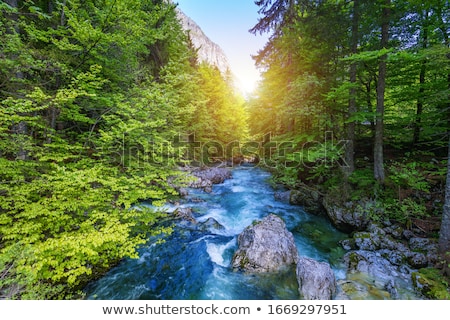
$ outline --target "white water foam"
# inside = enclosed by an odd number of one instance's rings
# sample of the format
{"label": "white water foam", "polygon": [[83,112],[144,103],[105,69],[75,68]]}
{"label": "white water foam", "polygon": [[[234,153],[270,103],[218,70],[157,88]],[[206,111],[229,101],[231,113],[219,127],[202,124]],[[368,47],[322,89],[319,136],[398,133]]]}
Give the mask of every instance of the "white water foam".
{"label": "white water foam", "polygon": [[245,192],[246,190],[246,188],[242,186],[236,185],[234,186],[232,186],[231,189],[232,192],[237,193]]}
{"label": "white water foam", "polygon": [[228,267],[230,263],[230,261],[226,261],[223,256],[224,252],[231,247],[236,245],[236,240],[234,237],[232,240],[225,244],[219,244],[208,242],[207,243],[207,252],[209,255],[212,262],[215,263],[220,266],[224,267]]}

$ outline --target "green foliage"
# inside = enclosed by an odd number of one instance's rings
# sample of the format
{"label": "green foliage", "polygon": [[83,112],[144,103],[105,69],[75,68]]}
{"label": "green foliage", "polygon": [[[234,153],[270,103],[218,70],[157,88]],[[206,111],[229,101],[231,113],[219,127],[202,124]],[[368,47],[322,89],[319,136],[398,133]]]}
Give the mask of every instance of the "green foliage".
{"label": "green foliage", "polygon": [[408,227],[411,227],[413,218],[419,219],[428,217],[429,214],[424,204],[416,200],[411,198],[407,198],[402,201],[398,201],[397,199],[393,198],[386,198],[382,200],[382,201],[385,214],[386,218],[392,219],[402,223]]}
{"label": "green foliage", "polygon": [[[348,125],[355,122],[355,141],[371,138],[379,58],[388,54],[388,73],[386,93],[385,140],[391,149],[404,150],[413,145],[440,152],[449,126],[444,115],[448,107],[448,69],[448,37],[445,32],[445,2],[438,1],[427,4],[400,2],[392,21],[396,28],[389,49],[379,49],[380,6],[375,2],[360,2],[358,53],[351,52],[348,41],[352,27],[352,1],[290,2],[282,0],[271,11],[272,1],[261,1],[263,18],[254,31],[269,31],[276,26],[270,41],[254,59],[264,70],[263,79],[255,97],[248,104],[234,92],[229,76],[208,65],[197,65],[195,49],[177,20],[174,5],[164,1],[145,0],[61,1],[23,1],[18,8],[0,2],[0,34],[3,40],[0,44],[0,227],[0,297],[34,299],[79,297],[81,287],[125,257],[136,257],[136,249],[151,235],[170,233],[170,228],[157,227],[164,213],[135,206],[144,200],[158,206],[177,194],[170,182],[177,180],[176,166],[189,161],[187,147],[178,140],[183,133],[195,133],[199,142],[215,141],[222,145],[272,133],[277,138],[278,149],[268,164],[277,170],[275,179],[294,188],[300,180],[328,184],[326,188],[337,190],[342,177],[339,162],[345,150],[323,139],[324,133],[332,131],[337,140],[345,139]],[[425,205],[415,194],[426,194],[432,190],[425,175],[443,176],[446,168],[440,164],[415,161],[401,162],[398,156],[388,168],[389,176],[385,188],[373,183],[369,169],[356,170],[348,179],[354,199],[365,195],[383,205],[374,209],[374,219],[389,217],[407,223],[413,218],[427,216]],[[356,66],[356,82],[347,80],[350,65]],[[347,114],[350,97],[356,101],[357,111]],[[367,157],[365,145],[362,151],[355,149],[359,158]]]}
{"label": "green foliage", "polygon": [[375,180],[372,173],[370,169],[358,169],[360,170],[355,170],[352,174],[348,179],[349,182],[353,184],[354,184],[356,190],[368,190],[370,187],[372,191],[375,183]]}
{"label": "green foliage", "polygon": [[352,187],[352,192],[351,196],[352,200],[355,200],[367,198],[371,198],[375,193],[377,183],[374,177],[373,178],[373,173],[371,169],[364,168],[366,169],[360,169],[356,170],[348,177],[348,181]]}
{"label": "green foliage", "polygon": [[137,248],[151,236],[161,235],[161,242],[171,227],[161,227],[159,223],[167,214],[137,205],[143,201],[159,206],[178,194],[170,181],[183,181],[175,167],[184,162],[185,147],[178,144],[175,138],[195,127],[204,127],[209,119],[195,119],[207,102],[219,97],[227,97],[217,110],[205,110],[210,113],[217,112],[218,120],[209,135],[223,139],[241,139],[245,133],[246,120],[242,101],[234,97],[222,78],[213,84],[220,84],[222,93],[200,91],[200,75],[192,61],[195,54],[189,46],[188,39],[176,17],[174,6],[164,1],[145,0],[73,1],[53,3],[26,1],[17,9],[1,3],[0,33],[4,39],[0,45],[0,198],[0,297],[19,299],[58,299],[83,297],[79,290],[87,283],[98,277],[122,259],[137,257]]}
{"label": "green foliage", "polygon": [[413,218],[422,219],[428,217],[433,213],[426,207],[423,195],[430,194],[431,185],[425,176],[427,172],[420,163],[413,161],[407,162],[393,162],[389,168],[389,180],[382,196],[384,207],[388,217],[404,223],[409,227]]}
{"label": "green foliage", "polygon": [[298,176],[298,169],[296,168],[291,168],[281,167],[283,168],[278,168],[271,177],[271,181],[270,181],[273,186],[276,186],[276,184],[281,184],[286,186],[290,188],[294,188],[298,185],[299,181]]}
{"label": "green foliage", "polygon": [[413,272],[412,275],[413,282],[416,288],[429,299],[438,300],[449,300],[450,298],[449,284],[447,279],[440,273],[438,269],[430,268],[423,268],[417,272]]}
{"label": "green foliage", "polygon": [[[136,248],[145,241],[149,235],[158,234],[171,231],[154,227],[162,213],[133,209],[131,205],[141,199],[160,199],[165,195],[164,191],[145,187],[143,181],[121,174],[117,169],[111,168],[93,162],[83,164],[85,169],[79,168],[77,163],[76,168],[55,166],[50,174],[42,174],[31,183],[21,182],[13,182],[3,200],[0,213],[0,234],[2,234],[2,256],[12,258],[4,263],[14,264],[14,271],[19,280],[23,278],[30,282],[23,283],[25,292],[37,283],[45,282],[65,285],[75,289],[82,285],[91,277],[106,269],[124,257],[136,257]],[[19,255],[13,254],[18,250],[22,253]]]}
{"label": "green foliage", "polygon": [[[257,3],[262,17],[251,32],[271,32],[270,40],[254,59],[263,71],[263,79],[249,107],[251,118],[250,131],[253,136],[260,137],[270,132],[275,136],[288,137],[293,143],[292,150],[282,147],[275,155],[275,177],[281,182],[293,187],[301,180],[331,193],[336,201],[369,199],[375,203],[371,217],[376,220],[394,219],[410,225],[413,218],[425,218],[437,212],[436,203],[443,200],[439,192],[448,168],[439,161],[447,157],[448,127],[447,115],[449,96],[448,67],[448,32],[445,27],[448,18],[447,1],[417,2],[398,1],[392,4],[391,14],[387,16],[380,2],[360,1],[263,1]],[[351,150],[331,149],[326,143],[309,145],[313,141],[322,141],[325,132],[332,132],[337,141],[350,140]],[[382,185],[374,180],[374,161],[383,152],[384,164],[377,163],[377,170],[384,166],[388,175]],[[391,30],[387,47],[379,42],[383,18],[388,18]],[[381,81],[385,82],[383,114],[377,114],[376,107],[381,98],[377,88]],[[377,137],[383,136],[383,148],[375,148],[376,118],[384,120],[383,129],[378,128]],[[386,79],[380,79],[380,61],[386,57],[387,67]],[[345,156],[346,161],[355,166],[345,167],[339,161]],[[289,162],[295,165],[287,168],[282,165]]]}
{"label": "green foliage", "polygon": [[411,189],[428,193],[430,188],[430,187],[423,174],[419,169],[419,166],[417,162],[413,162],[403,163],[393,162],[389,168],[389,178],[395,187],[397,187],[400,189]]}
{"label": "green foliage", "polygon": [[200,97],[203,97],[205,103],[202,107],[201,111],[197,116],[201,119],[193,129],[200,141],[215,141],[225,145],[234,141],[245,141],[248,135],[247,128],[247,115],[244,106],[245,101],[236,94],[232,86],[216,67],[212,67],[203,63],[198,67],[199,77],[199,81]]}

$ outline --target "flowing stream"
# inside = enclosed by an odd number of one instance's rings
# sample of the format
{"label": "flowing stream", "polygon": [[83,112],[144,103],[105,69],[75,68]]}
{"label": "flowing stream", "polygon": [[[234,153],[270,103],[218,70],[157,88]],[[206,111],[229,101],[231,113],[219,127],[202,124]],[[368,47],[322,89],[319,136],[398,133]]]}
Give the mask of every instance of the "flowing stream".
{"label": "flowing stream", "polygon": [[341,261],[344,253],[338,242],[348,236],[336,230],[327,219],[306,213],[301,207],[277,201],[274,196],[274,191],[267,181],[269,173],[254,167],[239,167],[233,170],[233,178],[213,187],[213,193],[206,193],[200,190],[189,190],[189,196],[180,206],[192,208],[199,225],[184,222],[176,225],[172,234],[165,238],[165,243],[157,244],[155,239],[150,239],[148,243],[139,249],[140,259],[126,259],[100,279],[84,288],[88,299],[118,300],[159,299],[167,300],[214,299],[242,300],[299,299],[297,280],[293,270],[281,273],[252,275],[234,271],[230,267],[233,254],[237,248],[237,237],[247,226],[271,213],[276,214],[283,218],[289,230],[293,233],[300,256],[301,255],[330,263],[338,280],[346,278],[346,273]]}

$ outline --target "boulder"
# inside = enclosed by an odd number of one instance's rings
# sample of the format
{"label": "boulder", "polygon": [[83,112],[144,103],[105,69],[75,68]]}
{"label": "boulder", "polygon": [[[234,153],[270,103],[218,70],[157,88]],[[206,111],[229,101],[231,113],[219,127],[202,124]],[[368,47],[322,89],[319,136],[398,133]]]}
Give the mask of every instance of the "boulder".
{"label": "boulder", "polygon": [[404,230],[402,234],[402,238],[403,238],[409,241],[409,240],[415,236],[413,232],[409,230]]}
{"label": "boulder", "polygon": [[339,243],[344,250],[348,251],[352,250],[356,250],[356,244],[355,239],[351,238],[352,239],[346,239],[339,241]]}
{"label": "boulder", "polygon": [[217,184],[223,183],[227,179],[232,178],[232,173],[228,168],[212,167],[210,168],[193,170],[192,175],[193,179],[188,183],[188,187],[199,189],[203,189],[204,191],[209,193],[212,192],[212,185]]}
{"label": "boulder", "polygon": [[382,257],[386,259],[394,266],[402,266],[405,262],[408,256],[407,255],[407,251],[401,251],[395,250],[383,249],[379,251],[379,252],[381,256]]}
{"label": "boulder", "polygon": [[378,236],[368,232],[356,232],[353,237],[355,242],[356,247],[361,250],[375,251],[376,250],[380,248],[380,244],[381,240]]}
{"label": "boulder", "polygon": [[389,234],[396,240],[402,240],[404,232],[405,232],[404,228],[398,225],[393,225],[395,226],[390,226],[385,228],[385,231]]}
{"label": "boulder", "polygon": [[337,293],[335,297],[336,300],[366,300],[370,297],[366,287],[361,283],[356,281],[348,280],[344,280],[342,279],[337,281],[338,288]]}
{"label": "boulder", "polygon": [[408,264],[414,268],[418,269],[427,267],[428,265],[428,260],[426,255],[425,257],[425,254],[418,252],[410,252],[410,253],[407,258],[408,258]]}
{"label": "boulder", "polygon": [[234,255],[232,261],[232,265],[235,270],[242,270],[248,272],[253,272],[257,273],[264,272],[272,272],[277,271],[284,267],[295,264],[298,258],[298,251],[296,247],[292,233],[287,230],[284,221],[279,217],[272,213],[261,221],[255,223],[251,226],[247,227],[238,237],[238,249]]}
{"label": "boulder", "polygon": [[364,231],[369,223],[370,202],[362,202],[360,203],[348,202],[343,205],[337,205],[331,201],[324,199],[323,204],[326,212],[331,221],[335,227],[341,231],[348,233],[355,231]]}
{"label": "boulder", "polygon": [[210,167],[212,168],[203,169],[196,171],[193,172],[193,175],[200,179],[204,181],[209,181],[213,184],[218,184],[222,183],[226,180],[232,178],[232,174],[230,169],[226,168],[214,167]]}
{"label": "boulder", "polygon": [[384,300],[393,298],[391,294],[388,291],[387,285],[375,285],[374,280],[365,279],[364,276],[360,277],[356,276],[355,279],[351,279],[339,280],[337,285],[338,287],[337,293],[334,300]]}
{"label": "boulder", "polygon": [[331,300],[336,293],[336,281],[334,273],[329,264],[324,262],[320,262],[306,257],[300,257],[297,262],[296,274],[299,287],[299,292],[302,298],[306,300]]}
{"label": "boulder", "polygon": [[323,213],[324,209],[322,203],[322,196],[318,191],[311,188],[306,186],[300,186],[295,189],[290,191],[290,195],[289,200],[290,204],[295,205],[303,206],[306,212],[318,215],[319,214]]}
{"label": "boulder", "polygon": [[274,195],[275,200],[286,203],[289,203],[290,201],[290,199],[291,191],[283,191],[281,192],[275,192]]}
{"label": "boulder", "polygon": [[411,250],[419,252],[433,253],[437,253],[438,251],[438,246],[437,241],[436,239],[426,238],[420,238],[414,237],[409,239],[409,246]]}
{"label": "boulder", "polygon": [[394,279],[391,279],[385,284],[384,289],[389,293],[391,298],[393,299],[397,299],[399,298],[398,289],[397,291],[397,286]]}
{"label": "boulder", "polygon": [[197,222],[193,215],[193,213],[192,209],[187,207],[188,208],[178,207],[173,213],[175,219],[178,219],[196,224]]}
{"label": "boulder", "polygon": [[179,194],[180,197],[187,197],[189,195],[189,191],[185,188],[178,188],[177,190]]}
{"label": "boulder", "polygon": [[[347,266],[348,273],[362,273],[367,274],[374,278],[385,283],[393,279],[401,278],[406,280],[410,278],[410,269],[406,268],[401,268],[393,264],[379,252],[359,250],[348,252],[344,257],[344,262]],[[399,256],[399,260],[403,259],[403,256]]]}
{"label": "boulder", "polygon": [[225,230],[225,227],[219,223],[216,219],[209,217],[206,221],[199,223],[199,229],[203,231],[209,231],[211,232],[216,231]]}

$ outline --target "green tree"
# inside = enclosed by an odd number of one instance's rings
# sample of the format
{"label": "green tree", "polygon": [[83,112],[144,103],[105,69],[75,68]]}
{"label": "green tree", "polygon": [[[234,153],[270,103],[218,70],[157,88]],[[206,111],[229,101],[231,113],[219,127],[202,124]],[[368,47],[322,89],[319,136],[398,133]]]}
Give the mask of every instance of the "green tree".
{"label": "green tree", "polygon": [[136,249],[152,235],[170,232],[170,228],[164,228],[157,225],[162,213],[157,210],[149,210],[138,206],[144,199],[158,205],[177,194],[169,182],[178,174],[175,169],[182,157],[183,150],[176,145],[174,137],[186,130],[198,106],[203,105],[196,96],[195,70],[191,60],[195,54],[189,47],[188,39],[176,17],[175,6],[164,1],[111,0],[93,1],[30,1],[1,3],[0,33],[8,39],[0,44],[1,65],[0,78],[0,175],[2,200],[0,204],[0,291],[1,297],[44,299],[77,297],[79,289],[125,257],[137,257]]}
{"label": "green tree", "polygon": [[[384,144],[383,140],[384,136],[384,124],[385,102],[385,92],[387,72],[387,52],[380,57],[378,70],[377,91],[377,99],[375,131],[374,152],[374,172],[375,178],[378,182],[383,184],[385,179],[384,162]],[[388,47],[389,37],[389,27],[391,11],[391,0],[386,0],[381,4],[382,8],[381,23],[381,32],[380,49],[385,51]]]}
{"label": "green tree", "polygon": [[[324,190],[336,188],[336,181],[346,181],[340,176],[343,172],[348,181],[344,195],[362,194],[356,191],[363,182],[354,182],[360,178],[366,180],[368,170],[372,170],[373,176],[364,195],[377,201],[389,216],[395,208],[401,208],[406,216],[411,212],[422,218],[430,213],[417,198],[394,197],[398,193],[393,162],[416,168],[421,180],[427,181],[426,172],[443,172],[435,159],[446,156],[448,124],[448,92],[449,88],[448,55],[448,1],[344,1],[257,1],[262,17],[250,32],[267,32],[271,34],[269,42],[254,58],[263,73],[263,80],[249,107],[251,117],[259,121],[250,123],[252,136],[263,136],[268,130],[275,136],[271,140],[290,141],[290,147],[279,152],[278,162],[296,164],[296,168],[277,167],[282,181],[300,180],[314,183]],[[325,142],[322,134],[331,130],[335,138],[348,140],[343,171],[329,165],[324,158],[332,159],[333,154],[327,150],[306,150],[313,140]],[[376,179],[384,188],[374,188]],[[422,162],[413,157],[421,153]],[[418,184],[411,189],[421,192]],[[387,202],[396,203],[391,207]],[[334,150],[340,154],[344,150]]]}
{"label": "green tree", "polygon": [[446,254],[450,252],[450,139],[449,141],[448,169],[447,172],[445,191],[445,201],[443,209],[442,221],[441,226],[439,238],[439,249],[442,254]]}
{"label": "green tree", "polygon": [[232,84],[220,72],[217,68],[204,64],[199,65],[200,87],[200,94],[205,100],[205,105],[201,111],[202,113],[198,116],[203,118],[198,123],[199,127],[197,136],[203,141],[213,140],[219,142],[224,145],[234,141],[244,141],[247,137],[247,123],[246,112],[244,108],[245,101],[236,94]]}

